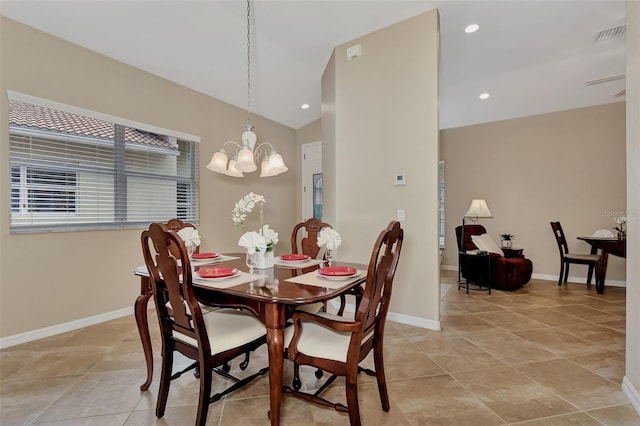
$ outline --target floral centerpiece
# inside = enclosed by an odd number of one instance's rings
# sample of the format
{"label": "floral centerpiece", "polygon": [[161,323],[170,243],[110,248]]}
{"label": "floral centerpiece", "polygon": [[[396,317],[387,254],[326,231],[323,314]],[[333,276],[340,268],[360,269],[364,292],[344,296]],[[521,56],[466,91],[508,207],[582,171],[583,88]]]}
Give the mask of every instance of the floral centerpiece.
{"label": "floral centerpiece", "polygon": [[626,231],[625,226],[627,222],[627,218],[623,216],[619,217],[615,219],[618,226],[614,226],[613,229],[617,231],[619,240],[620,239],[624,239],[626,236]]}
{"label": "floral centerpiece", "polygon": [[278,243],[279,239],[276,231],[270,228],[268,224],[263,224],[263,207],[266,201],[264,196],[250,192],[243,197],[236,203],[232,212],[232,220],[237,227],[242,228],[246,219],[248,214],[252,212],[257,205],[260,215],[260,227],[257,232],[253,231],[245,232],[239,240],[238,245],[246,249],[247,253],[247,264],[251,267],[262,269],[273,267],[274,259],[274,245]]}
{"label": "floral centerpiece", "polygon": [[317,237],[317,244],[319,247],[326,246],[326,257],[328,261],[329,265],[331,265],[336,250],[341,244],[341,237],[339,233],[332,228],[326,227],[320,230]]}
{"label": "floral centerpiece", "polygon": [[201,243],[201,238],[196,228],[190,227],[186,227],[181,229],[177,233],[183,241],[185,246],[187,249],[189,255],[192,255]]}

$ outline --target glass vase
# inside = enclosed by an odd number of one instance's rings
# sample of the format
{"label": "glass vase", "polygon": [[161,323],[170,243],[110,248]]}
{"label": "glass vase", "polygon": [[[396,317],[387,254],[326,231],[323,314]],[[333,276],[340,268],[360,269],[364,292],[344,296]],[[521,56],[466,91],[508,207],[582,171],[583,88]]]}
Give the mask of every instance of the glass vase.
{"label": "glass vase", "polygon": [[265,252],[259,251],[255,251],[255,269],[266,269],[274,267],[274,249],[272,244],[268,244]]}

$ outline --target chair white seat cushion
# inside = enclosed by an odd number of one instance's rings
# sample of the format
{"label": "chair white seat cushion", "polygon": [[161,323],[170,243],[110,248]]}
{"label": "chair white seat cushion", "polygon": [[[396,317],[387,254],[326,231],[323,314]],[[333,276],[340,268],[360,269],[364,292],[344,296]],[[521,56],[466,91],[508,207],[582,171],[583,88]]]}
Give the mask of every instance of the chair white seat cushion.
{"label": "chair white seat cushion", "polygon": [[565,258],[584,261],[592,261],[596,262],[599,261],[600,257],[599,255],[584,254],[580,254],[566,253]]}
{"label": "chair white seat cushion", "polygon": [[[302,331],[297,346],[297,351],[312,357],[335,360],[341,362],[346,362],[348,349],[352,334],[348,332],[339,332],[324,326],[318,323],[309,321],[302,321]],[[348,322],[353,320],[332,314],[322,312],[315,314],[335,321]],[[285,347],[289,347],[293,335],[294,327],[288,327],[285,331]],[[366,341],[372,333],[362,340]]]}
{"label": "chair white seat cushion", "polygon": [[[211,349],[212,355],[240,346],[266,335],[266,326],[251,313],[239,311],[234,309],[218,309],[203,316],[204,321]],[[174,332],[174,338],[197,348],[197,341],[190,337],[182,334],[178,332]]]}
{"label": "chair white seat cushion", "polygon": [[317,303],[305,304],[307,305],[302,305],[296,308],[296,311],[301,311],[311,313],[317,313],[321,311],[324,307],[324,304],[321,302],[315,302]]}

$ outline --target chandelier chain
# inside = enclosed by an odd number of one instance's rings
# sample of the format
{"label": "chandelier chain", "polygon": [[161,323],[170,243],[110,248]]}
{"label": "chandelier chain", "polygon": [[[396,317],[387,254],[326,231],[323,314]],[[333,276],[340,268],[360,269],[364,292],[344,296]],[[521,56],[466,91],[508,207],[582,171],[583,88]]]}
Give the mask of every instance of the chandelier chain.
{"label": "chandelier chain", "polygon": [[250,54],[251,42],[251,34],[250,15],[251,11],[250,0],[247,0],[247,125],[250,125],[251,103],[251,71],[250,73],[251,65],[251,58]]}

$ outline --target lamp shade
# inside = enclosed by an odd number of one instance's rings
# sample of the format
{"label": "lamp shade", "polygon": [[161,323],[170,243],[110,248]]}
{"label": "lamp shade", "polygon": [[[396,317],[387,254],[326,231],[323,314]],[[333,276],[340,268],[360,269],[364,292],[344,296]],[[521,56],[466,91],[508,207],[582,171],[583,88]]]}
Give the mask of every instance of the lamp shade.
{"label": "lamp shade", "polygon": [[226,173],[227,169],[228,156],[226,154],[224,150],[220,150],[213,155],[210,163],[206,167],[211,170],[220,173]]}
{"label": "lamp shade", "polygon": [[260,177],[268,177],[275,176],[276,174],[270,167],[268,159],[264,159],[261,164],[261,173]]}
{"label": "lamp shade", "polygon": [[257,167],[254,160],[254,154],[252,150],[248,145],[244,145],[242,149],[239,151],[237,161],[235,165],[236,169],[242,172],[251,172],[256,171]]}
{"label": "lamp shade", "polygon": [[483,199],[473,199],[468,210],[464,216],[464,217],[485,218],[491,218],[492,214],[489,209],[485,200]]}
{"label": "lamp shade", "polygon": [[270,168],[274,174],[278,174],[286,172],[289,169],[285,165],[282,156],[274,151],[272,151],[268,158]]}
{"label": "lamp shade", "polygon": [[234,157],[229,163],[228,169],[227,169],[226,173],[228,176],[237,177],[244,177],[243,173],[240,171],[235,167],[237,161]]}

